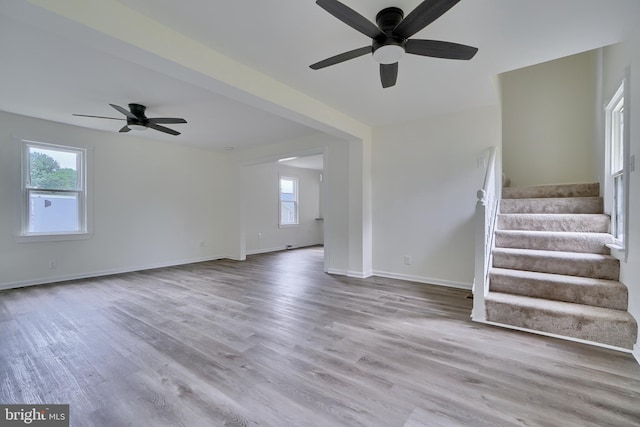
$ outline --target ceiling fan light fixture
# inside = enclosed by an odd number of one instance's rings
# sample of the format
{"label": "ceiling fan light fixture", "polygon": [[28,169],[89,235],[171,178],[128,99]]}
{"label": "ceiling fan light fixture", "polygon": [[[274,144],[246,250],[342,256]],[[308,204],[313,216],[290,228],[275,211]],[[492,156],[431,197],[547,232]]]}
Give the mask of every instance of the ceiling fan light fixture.
{"label": "ceiling fan light fixture", "polygon": [[392,64],[398,62],[405,52],[405,50],[402,46],[393,44],[388,44],[382,46],[378,48],[373,52],[373,56],[375,61],[381,64]]}
{"label": "ceiling fan light fixture", "polygon": [[127,117],[127,125],[131,130],[138,131],[143,131],[148,129],[148,120],[144,114],[145,107],[141,105],[137,104],[129,104],[130,109],[132,113],[131,114],[137,113],[137,116],[135,118],[131,117]]}
{"label": "ceiling fan light fixture", "polygon": [[396,36],[388,36],[381,40],[373,40],[373,56],[375,61],[381,64],[393,64],[398,62],[405,52],[406,40]]}

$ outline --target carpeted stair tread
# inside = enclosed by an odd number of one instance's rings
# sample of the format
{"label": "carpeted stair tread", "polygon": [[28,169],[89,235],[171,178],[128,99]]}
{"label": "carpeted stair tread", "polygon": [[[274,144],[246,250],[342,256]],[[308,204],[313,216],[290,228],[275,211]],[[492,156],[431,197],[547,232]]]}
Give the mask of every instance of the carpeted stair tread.
{"label": "carpeted stair tread", "polygon": [[568,302],[621,310],[626,310],[628,302],[628,292],[626,286],[617,281],[527,271],[493,268],[490,271],[490,291],[511,294]]}
{"label": "carpeted stair tread", "polygon": [[498,215],[497,228],[503,230],[529,230],[552,231],[581,232],[596,232],[605,233],[609,231],[610,218],[608,215],[600,214],[506,214],[502,213]]}
{"label": "carpeted stair tread", "polygon": [[500,213],[531,213],[554,214],[599,214],[603,213],[603,199],[600,197],[573,197],[571,198],[539,198],[517,199],[502,199],[500,202]]}
{"label": "carpeted stair tread", "polygon": [[619,260],[609,255],[572,252],[549,251],[526,249],[502,248],[495,247],[493,251],[493,267],[520,270],[543,272],[574,276],[589,277],[610,280],[619,280]]}
{"label": "carpeted stair tread", "polygon": [[569,184],[547,185],[528,187],[506,187],[502,189],[502,199],[508,199],[537,198],[572,197],[599,197],[599,183],[581,183],[579,184]]}
{"label": "carpeted stair tread", "polygon": [[570,232],[542,231],[535,230],[496,230],[495,237],[495,244],[497,247],[531,249],[555,251],[563,251],[606,254],[610,254],[610,251],[606,244],[613,243],[614,239],[609,233]]}
{"label": "carpeted stair tread", "polygon": [[631,315],[625,311],[591,306],[495,292],[489,292],[485,298],[487,321],[508,325],[591,341],[628,349],[632,349],[637,337],[637,324]]}

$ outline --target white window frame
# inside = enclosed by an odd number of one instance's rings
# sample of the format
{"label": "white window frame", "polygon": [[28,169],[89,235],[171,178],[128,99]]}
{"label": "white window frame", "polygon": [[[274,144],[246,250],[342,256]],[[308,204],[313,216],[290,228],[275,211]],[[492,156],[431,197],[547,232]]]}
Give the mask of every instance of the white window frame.
{"label": "white window frame", "polygon": [[630,112],[629,103],[624,101],[629,98],[628,69],[625,77],[605,108],[605,141],[606,145],[605,166],[605,203],[607,213],[611,216],[611,233],[614,237],[614,243],[608,246],[615,250],[611,253],[615,256],[619,253],[624,253],[625,259],[628,252],[628,229],[629,217],[628,213],[629,179],[628,174],[629,170]]}
{"label": "white window frame", "polygon": [[[295,227],[299,225],[299,182],[298,178],[289,176],[279,175],[278,184],[278,223],[280,228]],[[282,199],[281,184],[282,180],[289,180],[293,181],[294,185],[294,191],[295,197],[293,201],[295,209],[295,221],[291,223],[282,223]]]}
{"label": "white window frame", "polygon": [[[24,139],[19,140],[20,152],[19,219],[17,232],[15,237],[18,242],[38,242],[87,239],[91,237],[90,204],[90,198],[88,188],[88,170],[90,166],[90,154],[88,149],[79,147],[34,141]],[[45,192],[50,194],[75,193],[78,197],[78,219],[79,227],[78,231],[58,232],[29,232],[29,223],[30,217],[29,200],[31,192]],[[30,151],[32,147],[55,151],[77,153],[77,166],[78,188],[74,190],[65,190],[38,188],[32,187],[30,181]]]}

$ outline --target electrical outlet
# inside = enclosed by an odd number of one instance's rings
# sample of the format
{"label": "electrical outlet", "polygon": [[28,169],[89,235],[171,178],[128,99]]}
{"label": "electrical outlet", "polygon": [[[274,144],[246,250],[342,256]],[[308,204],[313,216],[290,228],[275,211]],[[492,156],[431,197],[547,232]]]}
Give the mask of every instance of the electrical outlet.
{"label": "electrical outlet", "polygon": [[205,245],[205,241],[200,241],[199,243],[200,247],[205,247],[206,243]]}
{"label": "electrical outlet", "polygon": [[412,263],[412,257],[408,255],[405,255],[404,258],[404,264],[407,265],[411,265]]}
{"label": "electrical outlet", "polygon": [[262,239],[262,233],[258,233],[258,239]]}
{"label": "electrical outlet", "polygon": [[56,261],[54,260],[50,260],[49,263],[49,269],[56,269],[57,265]]}

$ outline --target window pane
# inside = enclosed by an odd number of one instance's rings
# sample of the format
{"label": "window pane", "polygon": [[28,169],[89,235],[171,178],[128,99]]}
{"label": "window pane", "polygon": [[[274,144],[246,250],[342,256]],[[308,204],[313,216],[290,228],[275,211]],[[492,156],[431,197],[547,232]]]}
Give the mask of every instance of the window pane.
{"label": "window pane", "polygon": [[287,197],[290,201],[294,195],[294,181],[290,179],[282,178],[280,180],[280,192],[282,196],[283,197]]}
{"label": "window pane", "polygon": [[79,217],[79,195],[76,193],[50,193],[39,191],[29,191],[29,233],[64,232],[80,232]]}
{"label": "window pane", "polygon": [[623,158],[624,136],[624,98],[622,98],[613,110],[612,113],[612,122],[611,149],[612,173],[617,173],[623,169]]}
{"label": "window pane", "polygon": [[624,196],[623,198],[624,190],[624,182],[623,175],[618,175],[614,177],[614,210],[612,213],[612,233],[617,240],[624,241]]}
{"label": "window pane", "polygon": [[295,201],[295,194],[291,193],[281,193],[281,201]]}
{"label": "window pane", "polygon": [[61,190],[76,190],[80,189],[80,185],[78,177],[78,159],[79,153],[74,152],[41,148],[41,147],[30,147],[29,148],[29,174],[30,188],[50,189]]}
{"label": "window pane", "polygon": [[296,206],[296,202],[286,201],[282,201],[281,204],[281,213],[280,224],[297,224]]}
{"label": "window pane", "polygon": [[297,190],[298,183],[297,178],[284,177],[280,177],[280,191],[279,195],[280,203],[280,225],[294,225],[298,224],[298,208],[297,204],[298,200],[298,188]]}

